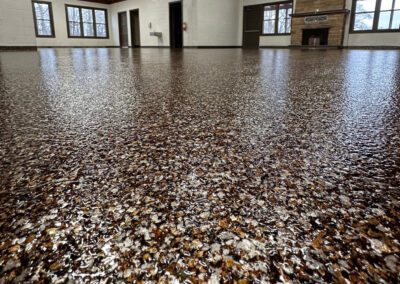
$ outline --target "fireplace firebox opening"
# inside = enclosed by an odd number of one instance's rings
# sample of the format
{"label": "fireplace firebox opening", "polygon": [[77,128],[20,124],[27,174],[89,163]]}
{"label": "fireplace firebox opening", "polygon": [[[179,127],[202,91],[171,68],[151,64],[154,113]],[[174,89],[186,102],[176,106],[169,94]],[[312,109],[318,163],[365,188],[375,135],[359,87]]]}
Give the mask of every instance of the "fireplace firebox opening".
{"label": "fireplace firebox opening", "polygon": [[302,45],[307,46],[321,46],[328,45],[329,28],[321,28],[317,29],[303,29],[302,38]]}

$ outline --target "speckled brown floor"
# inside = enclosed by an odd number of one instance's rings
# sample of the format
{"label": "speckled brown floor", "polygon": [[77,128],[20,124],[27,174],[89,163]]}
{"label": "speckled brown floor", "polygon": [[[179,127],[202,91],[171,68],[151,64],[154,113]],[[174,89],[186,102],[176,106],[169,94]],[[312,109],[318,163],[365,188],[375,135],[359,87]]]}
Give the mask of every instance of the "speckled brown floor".
{"label": "speckled brown floor", "polygon": [[1,52],[0,60],[0,283],[19,282],[87,283],[160,282],[230,282],[358,283],[369,282],[392,283],[399,281],[400,197],[400,51],[340,50],[318,51],[284,50],[193,50],[175,51],[151,49],[135,50],[103,49],[44,49],[37,52]]}

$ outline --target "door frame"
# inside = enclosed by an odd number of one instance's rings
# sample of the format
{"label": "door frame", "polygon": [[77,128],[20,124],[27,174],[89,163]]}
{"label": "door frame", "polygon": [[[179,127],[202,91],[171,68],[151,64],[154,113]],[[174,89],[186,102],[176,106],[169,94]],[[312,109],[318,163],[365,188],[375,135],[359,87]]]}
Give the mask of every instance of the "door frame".
{"label": "door frame", "polygon": [[[131,47],[140,47],[141,45],[140,28],[140,13],[139,8],[135,8],[137,9],[133,9],[129,10],[130,29],[131,33],[131,43],[130,41]],[[140,44],[138,45],[134,45],[133,39],[132,34],[133,36],[132,25],[132,16],[131,18],[132,12],[136,12],[137,10],[138,18],[139,34],[139,40]],[[129,38],[128,39],[129,41]]]}
{"label": "door frame", "polygon": [[[183,23],[183,0],[179,0],[175,1],[169,2],[169,34],[170,48],[175,48],[177,47],[172,47],[171,42],[172,44],[172,40],[171,33],[172,35],[171,22],[171,6],[175,4],[180,3],[181,5],[181,27]],[[184,40],[183,31],[182,32],[182,47],[180,48],[183,48],[184,44]]]}
{"label": "door frame", "polygon": [[260,37],[262,36],[263,26],[263,15],[262,11],[264,6],[266,5],[262,4],[256,4],[254,5],[249,5],[243,6],[243,18],[242,37],[242,47],[245,47],[244,43],[245,37],[245,31],[246,19],[245,14],[246,8],[251,7],[258,7],[260,11],[259,10],[260,15],[259,15],[261,18],[259,30],[258,48],[260,47]]}
{"label": "door frame", "polygon": [[[119,41],[119,46],[121,47],[125,47],[122,44],[121,38],[122,40],[121,26],[120,15],[125,14],[127,23],[127,29],[128,27],[128,15],[127,11],[120,11],[122,12],[118,12],[118,25]],[[129,35],[127,32],[127,38],[128,36],[127,43],[127,47],[129,47]]]}

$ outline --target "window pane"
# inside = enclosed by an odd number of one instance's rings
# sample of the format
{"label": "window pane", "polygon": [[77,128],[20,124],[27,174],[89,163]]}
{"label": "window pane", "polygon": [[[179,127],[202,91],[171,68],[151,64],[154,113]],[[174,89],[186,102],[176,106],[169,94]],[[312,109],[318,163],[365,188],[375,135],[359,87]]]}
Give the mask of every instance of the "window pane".
{"label": "window pane", "polygon": [[37,23],[38,35],[45,36],[50,36],[52,35],[51,22],[47,20],[37,20]]}
{"label": "window pane", "polygon": [[80,23],[70,22],[69,21],[69,26],[70,36],[81,36],[80,25]]}
{"label": "window pane", "polygon": [[375,11],[376,5],[376,0],[357,0],[356,8],[356,12],[371,12]]}
{"label": "window pane", "polygon": [[68,20],[72,22],[80,22],[80,15],[79,8],[73,7],[68,7]]}
{"label": "window pane", "polygon": [[37,19],[50,20],[50,15],[49,6],[48,4],[40,3],[34,3],[36,18]]}
{"label": "window pane", "polygon": [[264,21],[263,33],[266,34],[274,34],[275,32],[275,19],[273,20]]}
{"label": "window pane", "polygon": [[361,14],[356,14],[355,17],[354,30],[372,30],[374,17],[374,13],[363,13]]}
{"label": "window pane", "polygon": [[92,10],[90,9],[82,9],[82,16],[83,22],[92,23],[93,23],[93,17]]}
{"label": "window pane", "polygon": [[83,32],[85,37],[93,37],[94,35],[94,28],[93,23],[83,23]]}
{"label": "window pane", "polygon": [[282,11],[286,14],[287,13],[286,17],[288,17],[291,13],[292,4],[290,3],[286,4],[280,4],[279,7],[280,11]]}
{"label": "window pane", "polygon": [[379,19],[378,29],[390,29],[390,23],[391,11],[387,11],[385,12],[380,12]]}
{"label": "window pane", "polygon": [[381,2],[381,6],[380,10],[382,11],[383,10],[391,10],[392,8],[393,0],[382,0]]}
{"label": "window pane", "polygon": [[286,23],[286,31],[287,33],[291,33],[291,19],[288,19]]}
{"label": "window pane", "polygon": [[395,11],[393,15],[392,26],[391,28],[394,29],[400,29],[400,11]]}
{"label": "window pane", "polygon": [[265,6],[264,11],[264,20],[275,20],[276,16],[276,6],[274,5],[270,5],[272,6]]}
{"label": "window pane", "polygon": [[278,24],[278,33],[286,33],[286,20],[284,17],[283,19],[279,19]]}
{"label": "window pane", "polygon": [[400,9],[400,0],[394,0],[396,1],[395,4],[395,9]]}
{"label": "window pane", "polygon": [[96,23],[106,24],[104,23],[106,23],[105,16],[105,11],[101,10],[95,10]]}
{"label": "window pane", "polygon": [[96,27],[97,37],[107,37],[106,25],[102,24],[97,24]]}
{"label": "window pane", "polygon": [[279,12],[279,18],[286,18],[287,16],[287,10],[285,9],[280,9]]}

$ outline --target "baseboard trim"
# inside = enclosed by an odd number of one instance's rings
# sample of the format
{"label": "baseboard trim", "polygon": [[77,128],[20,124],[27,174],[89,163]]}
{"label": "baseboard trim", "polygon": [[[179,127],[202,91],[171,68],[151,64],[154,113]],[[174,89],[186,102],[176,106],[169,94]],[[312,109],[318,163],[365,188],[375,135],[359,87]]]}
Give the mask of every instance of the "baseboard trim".
{"label": "baseboard trim", "polygon": [[347,46],[342,48],[349,49],[356,49],[373,50],[399,50],[400,48],[400,46]]}
{"label": "baseboard trim", "polygon": [[189,48],[198,49],[227,49],[242,48],[242,46],[184,46],[184,48],[188,48],[191,49]]}
{"label": "baseboard trim", "polygon": [[288,46],[261,46],[258,48],[265,49],[289,49],[292,47]]}
{"label": "baseboard trim", "polygon": [[0,46],[0,50],[3,51],[35,51],[37,50],[37,46]]}
{"label": "baseboard trim", "polygon": [[[223,49],[242,48],[242,46],[183,46],[184,49]],[[166,49],[164,48],[171,49],[176,49],[169,46],[129,46],[128,48],[136,49],[139,48],[159,48]],[[175,48],[178,49],[180,48]]]}
{"label": "baseboard trim", "polygon": [[342,49],[343,47],[343,46],[325,45],[318,46],[300,45],[291,45],[290,47],[294,49],[312,50],[327,50],[338,49]]}
{"label": "baseboard trim", "polygon": [[338,46],[299,46],[291,45],[289,46],[261,46],[258,48],[263,49],[293,49],[310,50],[325,50],[340,49],[344,47]]}
{"label": "baseboard trim", "polygon": [[169,46],[141,46],[139,47],[130,47],[133,48],[158,48],[165,49],[165,48],[169,49],[171,47]]}
{"label": "baseboard trim", "polygon": [[36,48],[40,49],[44,49],[51,48],[51,49],[56,48],[119,48],[119,46],[39,46]]}
{"label": "baseboard trim", "polygon": [[[264,45],[258,47],[261,49],[292,49],[315,50],[340,49],[352,49],[375,50],[400,50],[400,46],[321,46],[317,47],[305,46],[293,46],[295,45],[287,46],[268,46]],[[55,48],[122,48],[119,46],[0,46],[0,51],[37,51],[38,49]],[[240,46],[184,46],[183,49],[234,49],[245,48]],[[134,47],[130,46],[128,47],[134,49],[147,48],[166,49],[170,49],[170,46],[146,46]]]}
{"label": "baseboard trim", "polygon": [[117,48],[126,49],[149,48],[171,48],[168,46],[143,46],[137,47],[129,46],[125,47],[115,46],[38,46],[38,48]]}
{"label": "baseboard trim", "polygon": [[292,46],[261,46],[258,48],[263,49],[294,49],[313,50],[317,50],[338,49],[357,49],[376,50],[396,50],[400,49],[400,46],[321,46],[317,47],[309,46],[296,46],[290,45]]}

